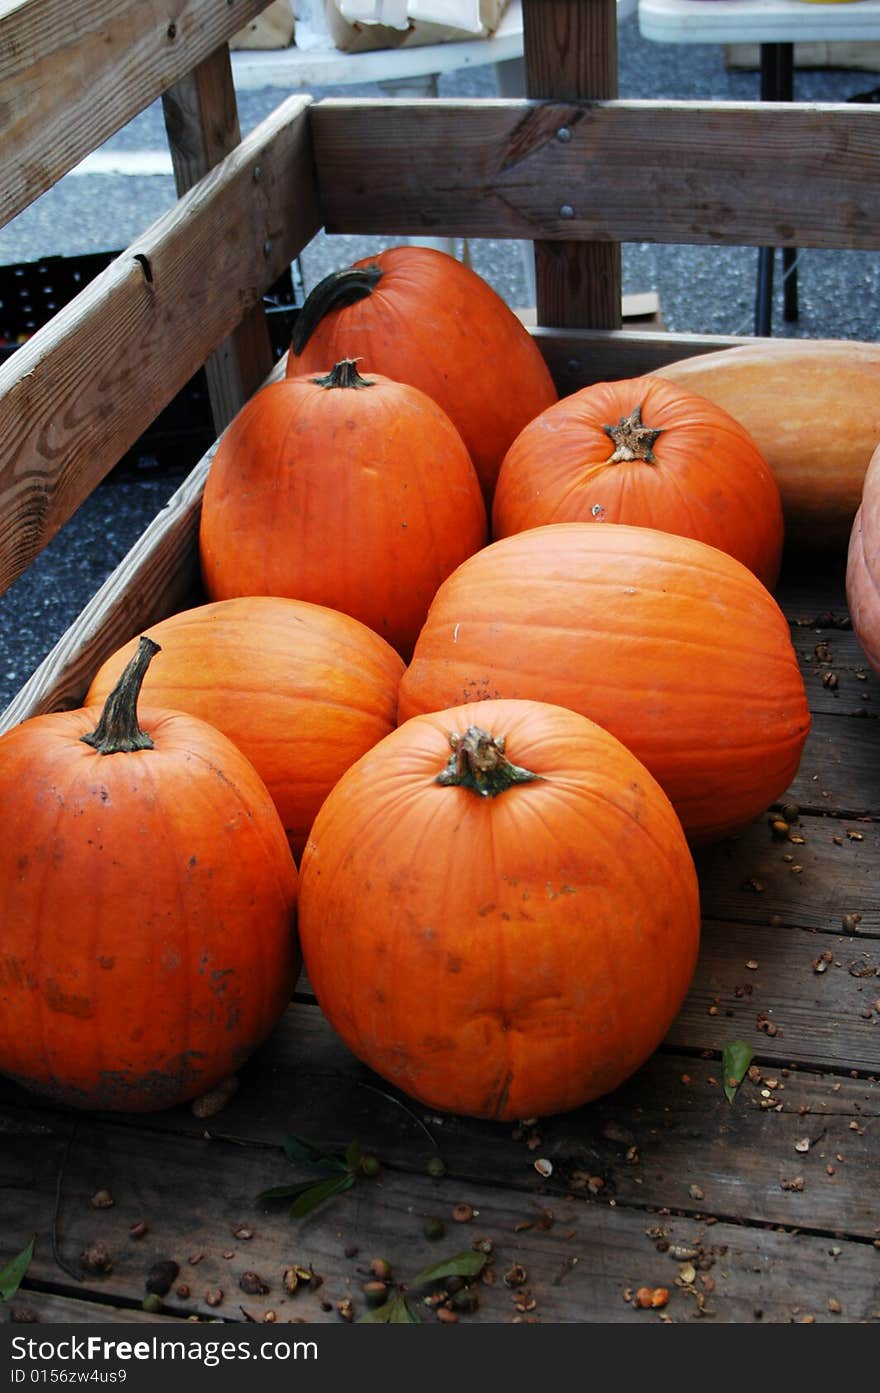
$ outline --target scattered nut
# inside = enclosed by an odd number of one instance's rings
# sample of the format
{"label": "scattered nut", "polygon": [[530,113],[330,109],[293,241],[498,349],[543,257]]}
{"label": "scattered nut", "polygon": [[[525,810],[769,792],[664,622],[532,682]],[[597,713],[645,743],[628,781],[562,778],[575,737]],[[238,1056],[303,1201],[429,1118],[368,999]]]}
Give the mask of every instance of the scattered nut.
{"label": "scattered nut", "polygon": [[111,1252],[103,1242],[97,1242],[88,1246],[81,1254],[81,1262],[86,1271],[94,1275],[106,1274],[112,1271],[113,1265],[113,1260]]}
{"label": "scattered nut", "polygon": [[114,1201],[112,1196],[109,1190],[102,1188],[92,1195],[90,1202],[91,1206],[95,1209],[104,1209],[113,1207]]}
{"label": "scattered nut", "polygon": [[266,1294],[270,1291],[270,1287],[264,1282],[256,1272],[249,1270],[243,1273],[239,1280],[239,1286],[242,1291],[249,1295],[262,1295]]}

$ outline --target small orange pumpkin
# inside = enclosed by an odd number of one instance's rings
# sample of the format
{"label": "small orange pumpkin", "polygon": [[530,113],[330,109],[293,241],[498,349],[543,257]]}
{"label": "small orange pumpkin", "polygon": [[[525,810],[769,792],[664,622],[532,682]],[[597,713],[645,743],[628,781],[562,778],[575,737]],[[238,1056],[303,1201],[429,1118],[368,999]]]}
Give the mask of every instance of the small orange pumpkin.
{"label": "small orange pumpkin", "polygon": [[488,504],[505,451],[527,422],[557,399],[557,391],[539,349],[521,321],[487,282],[463,263],[435,249],[401,245],[355,262],[351,268],[330,275],[313,289],[297,317],[287,367],[289,375],[322,370],[344,356],[358,356],[362,370],[379,373],[422,389],[446,411],[461,433],[479,477]]}
{"label": "small orange pumpkin", "polygon": [[201,512],[200,547],[203,578],[211,600],[247,595],[287,596],[335,608],[365,623],[406,656],[411,649],[437,586],[459,563],[486,542],[487,517],[477,477],[461,437],[441,408],[420,390],[379,375],[362,376],[348,358],[318,377],[306,375],[269,384],[248,401],[222,436],[209,471]]}
{"label": "small orange pumpkin", "polygon": [[[186,711],[220,728],[253,764],[273,797],[295,856],[300,857],[314,814],[338,778],[353,761],[394,728],[398,687],[404,664],[398,653],[378,635],[349,616],[308,602],[268,596],[249,596],[206,604],[178,613],[151,627],[151,636],[162,647],[145,676],[142,698],[151,705]],[[85,704],[103,702],[137,647],[135,639],[107,659],[93,679]]]}
{"label": "small orange pumpkin", "polygon": [[514,697],[559,702],[598,722],[625,743],[665,788],[693,842],[709,841],[740,829],[784,791],[797,770],[810,723],[806,695],[786,619],[767,590],[741,562],[704,543],[643,527],[573,523],[547,525],[499,540],[469,559],[440,587],[400,685],[398,719],[485,697]]}
{"label": "small orange pumpkin", "polygon": [[413,718],[373,748],[343,776],[315,819],[301,867],[300,928],[305,964],[321,1007],[350,1049],[382,1076],[429,1107],[498,1120],[546,1115],[576,1107],[616,1087],[656,1049],[681,1006],[695,967],[700,923],[696,873],[678,819],[655,780],[618,741],[583,716],[542,702],[491,700]]}
{"label": "small orange pumpkin", "polygon": [[155,645],[144,639],[106,705],[33,717],[0,737],[0,883],[3,887],[3,953],[0,959],[0,1071],[27,1087],[73,1107],[145,1111],[167,1108],[200,1094],[235,1072],[271,1030],[287,1004],[300,965],[295,926],[297,873],[277,811],[256,772],[230,741],[207,723],[180,712],[135,709],[140,682]]}
{"label": "small orange pumpkin", "polygon": [[707,542],[735,556],[771,588],[778,578],[783,542],[783,516],[779,489],[771,470],[746,430],[727,411],[693,392],[654,376],[589,385],[545,410],[522,431],[506,454],[496,488],[493,510],[493,533],[496,538],[544,524],[563,522],[615,522],[652,527]]}

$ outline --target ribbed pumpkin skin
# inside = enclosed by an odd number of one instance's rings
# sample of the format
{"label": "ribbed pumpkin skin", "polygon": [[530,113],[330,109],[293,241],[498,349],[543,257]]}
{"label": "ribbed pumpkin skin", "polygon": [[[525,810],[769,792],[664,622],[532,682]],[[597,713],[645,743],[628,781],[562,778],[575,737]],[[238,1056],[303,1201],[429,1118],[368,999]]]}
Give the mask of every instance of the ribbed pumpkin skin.
{"label": "ribbed pumpkin skin", "polygon": [[[699,934],[698,890],[693,863],[676,816],[656,782],[615,739],[573,712],[539,702],[487,701],[412,719],[374,748],[344,775],[315,820],[301,867],[300,930],[306,968],[323,1010],[348,1047],[383,1077],[432,1108],[499,1120],[546,1115],[578,1106],[611,1090],[643,1063],[661,1041],[681,1005],[695,966]],[[449,735],[475,724],[506,741],[506,757],[542,776],[539,781],[509,788],[493,798],[434,782],[450,756]]]}
{"label": "ribbed pumpkin skin", "polygon": [[526,328],[498,294],[475,272],[452,257],[430,248],[401,246],[353,263],[357,267],[379,266],[384,274],[370,296],[327,313],[300,354],[289,353],[287,370],[290,375],[325,371],[343,356],[358,356],[361,371],[377,372],[420,388],[440,404],[457,426],[467,446],[488,502],[505,452],[523,426],[559,396],[543,358]]}
{"label": "ribbed pumpkin skin", "polygon": [[229,741],[205,723],[184,714],[141,710],[139,723],[154,739],[155,749],[102,756],[79,739],[96,726],[99,707],[32,718],[0,738],[0,873],[3,953],[0,959],[0,1072],[71,1107],[148,1111],[183,1103],[236,1071],[270,1031],[287,1004],[300,963],[295,928],[297,873],[277,812],[257,774]]}
{"label": "ribbed pumpkin skin", "polygon": [[440,408],[417,389],[369,373],[370,387],[321,387],[310,377],[284,380],[264,387],[246,404],[221,439],[206,482],[200,525],[200,550],[204,582],[210,599],[262,594],[297,598],[339,610],[365,623],[406,656],[411,649],[437,586],[459,563],[486,542],[487,519],[478,480],[460,436]]}
{"label": "ribbed pumpkin skin", "polygon": [[620,738],[647,767],[669,795],[692,842],[711,841],[742,827],[784,791],[796,772],[810,723],[805,692],[785,619],[769,592],[741,563],[707,544],[646,528],[574,523],[549,525],[497,541],[459,568],[439,590],[399,690],[398,721],[467,700],[501,696],[550,700],[582,712]]}
{"label": "ribbed pumpkin skin", "polygon": [[[405,665],[396,650],[363,624],[337,611],[293,599],[257,596],[214,602],[179,613],[151,627],[150,634],[163,650],[153,658],[143,684],[144,700],[155,706],[186,711],[218,727],[246,755],[264,781],[276,805],[295,857],[300,857],[313,816],[342,772],[395,727],[397,688]],[[134,639],[111,656],[95,674],[86,702],[102,704],[138,645]]]}
{"label": "ribbed pumpkin skin", "polygon": [[[560,522],[614,522],[651,527],[704,541],[738,558],[770,589],[778,579],[783,543],[783,516],[778,486],[767,464],[744,428],[729,414],[697,394],[656,377],[645,377],[593,384],[551,406],[524,428],[506,455],[498,478],[493,507],[493,534],[497,539],[531,527]],[[614,427],[640,407],[643,426],[661,432],[655,440],[644,442],[650,458],[610,460],[617,450],[602,425]]]}
{"label": "ribbed pumpkin skin", "polygon": [[865,478],[861,502],[852,527],[847,560],[846,591],[853,627],[860,644],[872,668],[880,676],[880,445],[872,456]]}

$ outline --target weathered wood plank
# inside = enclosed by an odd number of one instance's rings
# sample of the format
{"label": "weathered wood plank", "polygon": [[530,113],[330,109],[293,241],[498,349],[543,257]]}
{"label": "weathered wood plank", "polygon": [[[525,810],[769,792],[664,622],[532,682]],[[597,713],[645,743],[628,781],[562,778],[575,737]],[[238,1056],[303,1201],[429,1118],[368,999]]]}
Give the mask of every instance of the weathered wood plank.
{"label": "weathered wood plank", "polygon": [[[878,998],[880,951],[876,940],[860,940],[855,936],[787,930],[781,926],[705,921],[700,957],[692,986],[682,1009],[667,1036],[667,1044],[675,1049],[720,1051],[729,1039],[744,1039],[760,1057],[779,1065],[793,1063],[800,1067],[857,1072],[873,1076],[880,1074],[880,1014],[871,1006]],[[834,955],[825,972],[816,974],[813,963],[826,950]]]}
{"label": "weathered wood plank", "polygon": [[172,1330],[180,1324],[178,1319],[158,1313],[148,1313],[130,1306],[113,1306],[99,1300],[67,1297],[33,1289],[25,1283],[14,1298],[0,1306],[0,1323],[17,1325],[33,1323],[63,1325],[90,1324],[153,1324],[157,1322]]}
{"label": "weathered wood plank", "polygon": [[[788,838],[776,839],[768,826],[769,818],[761,818],[735,837],[714,846],[698,849],[695,858],[700,878],[702,911],[709,919],[803,927],[837,934],[846,930],[860,935],[880,935],[880,897],[876,888],[880,860],[880,828],[879,824],[803,815],[791,825]],[[816,954],[826,945],[816,943]]]}
{"label": "weathered wood plank", "polygon": [[292,97],[282,104],[229,155],[88,287],[0,366],[0,591],[14,580],[115,463],[296,256],[319,227],[311,177],[311,157],[306,116],[310,97]]}
{"label": "weathered wood plank", "polygon": [[868,718],[840,717],[819,712],[813,716],[813,723],[798,773],[786,796],[807,810],[844,816],[880,816],[880,721]]}
{"label": "weathered wood plank", "polygon": [[16,98],[0,103],[0,144],[4,152],[4,177],[0,191],[0,226],[7,222],[83,158],[264,9],[269,0],[164,0],[76,0],[29,0],[17,5],[4,5],[0,14],[0,82]]}
{"label": "weathered wood plank", "polygon": [[[163,95],[163,109],[178,195],[183,194],[240,143],[240,127],[229,50],[224,44]],[[261,302],[252,307],[232,335],[211,354],[204,365],[215,432],[219,434],[271,370],[272,356],[267,323]]]}
{"label": "weathered wood plank", "polygon": [[[122,1125],[167,1130],[181,1136],[237,1139],[238,1143],[278,1145],[288,1133],[308,1135],[339,1151],[354,1137],[386,1166],[422,1173],[437,1148],[450,1176],[510,1187],[532,1197],[582,1192],[641,1207],[664,1207],[761,1224],[776,1223],[873,1239],[880,1222],[873,1182],[880,1093],[876,1082],[794,1071],[786,1065],[763,1065],[756,1080],[745,1080],[732,1107],[723,1096],[721,1062],[661,1050],[621,1088],[590,1106],[523,1128],[431,1113],[384,1082],[351,1055],[314,1005],[292,1004],[266,1046],[242,1073],[239,1090],[221,1114],[201,1124],[183,1107],[140,1120],[129,1115]],[[551,1159],[554,1170],[547,1183],[533,1169],[536,1155]],[[20,1089],[6,1088],[3,1095],[32,1107]],[[784,1189],[782,1182],[802,1173],[804,1189]],[[811,1141],[806,1155],[794,1146],[806,1135]],[[699,1183],[705,1198],[697,1201],[688,1190]]]}
{"label": "weathered wood plank", "polygon": [[560,394],[568,395],[591,383],[637,376],[684,358],[742,344],[749,341],[744,337],[659,332],[633,329],[607,330],[536,325],[530,332],[546,361]]}
{"label": "weathered wood plank", "polygon": [[[328,231],[396,235],[446,235],[604,241],[646,240],[689,244],[756,245],[871,249],[880,241],[880,110],[841,104],[616,101],[581,104],[490,101],[359,102],[335,99],[315,105],[312,115],[322,210]],[[567,142],[557,138],[562,127],[572,134]]]}
{"label": "weathered wood plank", "polygon": [[[718,1321],[752,1320],[758,1308],[766,1321],[789,1321],[802,1314],[829,1319],[828,1298],[833,1295],[850,1321],[870,1320],[877,1307],[876,1256],[869,1243],[840,1240],[833,1256],[827,1239],[696,1219],[657,1216],[576,1195],[552,1199],[552,1226],[534,1224],[548,1200],[455,1176],[438,1180],[387,1170],[297,1222],[255,1200],[258,1191],[301,1177],[275,1148],[257,1148],[97,1124],[79,1128],[64,1167],[58,1243],[65,1263],[75,1267],[87,1246],[102,1240],[112,1254],[112,1271],[83,1283],[90,1298],[141,1299],[146,1271],[159,1257],[177,1262],[190,1296],[168,1295],[165,1309],[174,1314],[197,1312],[233,1320],[274,1311],[279,1320],[338,1321],[336,1302],[352,1298],[357,1316],[365,1311],[361,1289],[370,1258],[383,1255],[401,1280],[481,1239],[491,1239],[497,1284],[479,1287],[480,1307],[468,1320],[503,1323],[516,1319],[515,1292],[500,1279],[517,1261],[525,1267],[536,1319],[574,1321],[657,1319],[633,1308],[624,1295],[645,1284],[670,1288],[669,1318],[683,1321],[698,1315],[696,1297],[674,1284],[681,1264],[656,1248],[657,1241],[694,1245],[715,1288],[699,1285]],[[38,1148],[13,1138],[0,1156],[0,1182],[16,1219],[2,1234],[4,1252],[13,1252],[35,1231],[41,1235],[30,1276],[72,1296],[78,1288],[54,1266],[46,1235],[69,1129],[66,1125]],[[283,1271],[293,1262],[313,1269],[324,1280],[318,1290],[287,1295],[282,1286]],[[424,1218],[439,1214],[449,1222],[444,1240],[430,1244],[422,1232]],[[245,1271],[257,1272],[269,1291],[247,1296],[237,1285]],[[95,1211],[88,1200],[98,1187],[110,1189],[114,1207]],[[476,1211],[472,1223],[451,1223],[452,1207],[467,1202]],[[144,1238],[132,1241],[128,1227],[139,1220],[148,1226]],[[204,1297],[211,1290],[223,1291],[219,1306],[209,1306]]]}
{"label": "weathered wood plank", "polygon": [[[575,4],[568,0],[524,0],[525,93],[529,98],[563,101],[610,99],[618,97],[616,0],[595,0],[589,4]],[[537,318],[542,325],[592,325],[611,330],[621,328],[621,256],[618,244],[603,242],[549,242],[541,240],[535,243]],[[569,132],[557,132],[557,139],[568,140]],[[568,202],[573,206],[576,201],[573,193]]]}

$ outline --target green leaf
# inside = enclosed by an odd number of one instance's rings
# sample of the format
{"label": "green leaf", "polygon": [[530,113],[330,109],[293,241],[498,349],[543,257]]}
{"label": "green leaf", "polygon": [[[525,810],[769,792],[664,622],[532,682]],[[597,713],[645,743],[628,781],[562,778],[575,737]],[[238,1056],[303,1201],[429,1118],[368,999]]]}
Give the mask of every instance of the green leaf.
{"label": "green leaf", "polygon": [[356,1323],[390,1323],[392,1316],[392,1312],[393,1300],[388,1300],[380,1306],[368,1311],[363,1315],[357,1318]]}
{"label": "green leaf", "polygon": [[311,1212],[321,1203],[327,1199],[348,1189],[354,1184],[354,1176],[348,1173],[309,1185],[298,1197],[290,1209],[290,1216],[296,1218],[304,1217]]}
{"label": "green leaf", "polygon": [[27,1246],[0,1269],[0,1299],[9,1300],[14,1296],[24,1278],[33,1257],[36,1235],[34,1235]]}
{"label": "green leaf", "polygon": [[356,1323],[403,1323],[414,1324],[421,1323],[418,1316],[411,1310],[402,1293],[397,1292],[380,1306],[359,1317]]}
{"label": "green leaf", "polygon": [[422,1285],[452,1276],[471,1277],[479,1275],[486,1263],[486,1254],[473,1250],[465,1250],[426,1269],[412,1279],[411,1286]]}
{"label": "green leaf", "polygon": [[389,1317],[389,1323],[406,1323],[413,1324],[420,1323],[419,1318],[412,1310],[402,1294],[398,1293],[387,1303],[392,1308]]}
{"label": "green leaf", "polygon": [[754,1056],[752,1049],[747,1043],[741,1040],[726,1043],[723,1049],[722,1056],[722,1066],[724,1077],[724,1091],[729,1103],[733,1103],[738,1089],[751,1063]]}
{"label": "green leaf", "polygon": [[284,1140],[283,1146],[287,1158],[294,1163],[309,1164],[342,1171],[346,1169],[345,1164],[340,1157],[325,1150],[321,1145],[306,1138],[294,1135],[288,1135]]}

